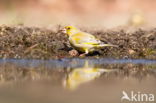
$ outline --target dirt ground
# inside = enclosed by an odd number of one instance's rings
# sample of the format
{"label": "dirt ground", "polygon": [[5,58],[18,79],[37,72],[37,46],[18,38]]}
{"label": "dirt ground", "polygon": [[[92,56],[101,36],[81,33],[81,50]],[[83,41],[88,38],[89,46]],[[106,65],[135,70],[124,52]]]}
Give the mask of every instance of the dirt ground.
{"label": "dirt ground", "polygon": [[[60,32],[60,28],[62,28],[62,26],[57,26],[54,28],[49,29],[45,28],[33,27],[27,27],[22,25],[10,26],[3,25],[1,26],[0,27],[0,58],[17,58],[22,59],[20,58],[29,59],[56,59],[68,57],[72,57],[69,53],[69,51],[73,49],[72,48],[69,43],[67,37],[67,36]],[[89,28],[79,28],[82,30],[91,33],[102,40],[109,43],[114,44],[119,46],[118,48],[108,47],[105,48],[87,56],[85,57],[107,58],[105,57],[112,58],[137,58],[152,59],[156,59],[156,29],[154,28],[146,29],[127,27],[117,27],[119,28],[98,30]]]}

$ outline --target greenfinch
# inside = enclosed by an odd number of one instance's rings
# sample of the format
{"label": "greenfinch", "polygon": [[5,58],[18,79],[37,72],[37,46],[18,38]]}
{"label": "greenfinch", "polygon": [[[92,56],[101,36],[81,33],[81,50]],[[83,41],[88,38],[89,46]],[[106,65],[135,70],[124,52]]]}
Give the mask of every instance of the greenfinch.
{"label": "greenfinch", "polygon": [[81,52],[85,52],[83,53],[87,54],[94,51],[98,49],[100,49],[107,46],[117,47],[116,45],[108,44],[106,44],[98,39],[93,35],[85,32],[80,31],[80,30],[73,26],[66,26],[63,30],[63,32],[67,34],[69,39],[69,41],[72,47],[77,50]]}
{"label": "greenfinch", "polygon": [[89,66],[88,61],[85,61],[85,63],[83,67],[75,68],[72,69],[70,73],[68,73],[66,79],[65,77],[64,84],[65,88],[67,88],[71,90],[74,90],[80,85],[93,80],[97,78],[105,72],[111,72],[112,70],[101,68],[94,67],[90,67],[90,64]]}

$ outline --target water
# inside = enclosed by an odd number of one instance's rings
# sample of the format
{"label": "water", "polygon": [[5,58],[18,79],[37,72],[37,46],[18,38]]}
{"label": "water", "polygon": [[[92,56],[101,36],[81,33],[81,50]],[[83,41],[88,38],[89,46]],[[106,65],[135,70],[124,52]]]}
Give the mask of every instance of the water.
{"label": "water", "polygon": [[[0,103],[54,103],[58,102],[69,103],[96,103],[94,102],[101,103],[119,103],[123,102],[130,103],[127,100],[121,101],[121,98],[123,94],[122,92],[125,91],[129,96],[132,91],[138,94],[144,93],[156,95],[156,60],[132,59],[82,59],[74,58],[72,59],[48,60],[43,60],[9,59],[0,60]],[[150,103],[155,103],[154,101]]]}

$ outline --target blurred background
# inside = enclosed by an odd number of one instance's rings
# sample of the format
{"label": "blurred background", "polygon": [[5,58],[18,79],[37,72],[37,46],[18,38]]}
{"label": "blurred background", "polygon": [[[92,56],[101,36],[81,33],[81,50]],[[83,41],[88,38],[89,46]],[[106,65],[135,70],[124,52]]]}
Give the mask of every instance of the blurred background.
{"label": "blurred background", "polygon": [[63,25],[75,25],[92,26],[113,27],[126,25],[139,26],[155,26],[156,10],[156,0],[0,0],[0,24],[21,24],[33,26],[45,26],[62,24]]}
{"label": "blurred background", "polygon": [[[106,64],[94,64],[91,60],[88,67],[85,65],[81,67],[69,68],[67,64],[77,64],[78,66],[85,61],[77,61],[69,59],[60,59],[52,62],[50,55],[55,54],[58,50],[60,54],[56,54],[56,58],[62,58],[67,52],[65,49],[60,52],[65,39],[58,33],[45,30],[43,32],[37,28],[12,28],[8,30],[6,26],[0,27],[1,31],[0,35],[1,37],[0,41],[2,42],[0,47],[1,55],[6,54],[15,55],[14,59],[20,57],[20,55],[24,50],[24,55],[30,53],[30,57],[37,57],[44,55],[49,56],[50,62],[46,60],[41,62],[31,60],[27,62],[22,59],[9,60],[7,65],[7,59],[0,59],[0,103],[49,103],[56,102],[71,103],[75,102],[88,103],[108,103],[112,102],[121,103],[122,91],[129,93],[133,91],[141,93],[149,93],[156,94],[156,87],[155,89],[156,81],[156,60],[153,60],[152,63],[141,58],[142,64],[138,60],[134,61],[130,59],[127,53],[135,56],[135,54],[141,57],[152,57],[155,53],[154,46],[155,29],[151,30],[153,32],[148,32],[140,30],[136,33],[114,32],[113,31],[101,32],[99,36],[97,31],[95,32],[98,36],[103,38],[111,35],[113,39],[106,38],[106,40],[115,40],[122,44],[121,51],[115,53],[120,53],[125,59],[117,61],[116,59],[115,62],[120,64],[111,64],[111,59],[106,60]],[[57,25],[73,25],[81,27],[96,28],[134,27],[156,27],[155,17],[156,19],[156,0],[0,0],[0,25],[17,25],[19,24],[27,26],[47,27],[51,28]],[[113,72],[103,72],[104,69],[108,70],[113,69]],[[27,65],[37,65],[38,62],[38,66],[34,67],[30,67]],[[146,41],[140,44],[137,43],[141,41]],[[95,63],[100,63],[99,58]],[[46,68],[46,63],[51,68]],[[51,36],[51,34],[55,34],[58,36]],[[112,49],[105,49],[109,52]],[[119,35],[112,36],[117,33],[119,33]],[[94,67],[89,67],[91,63]],[[109,54],[117,55],[112,52]],[[135,39],[140,36],[141,39]],[[134,49],[140,46],[141,45],[139,49]],[[15,35],[17,39],[13,39]],[[128,62],[124,62],[127,58]],[[55,48],[54,52],[50,53]],[[86,60],[90,59],[88,56]],[[47,37],[45,35],[47,31]],[[107,36],[101,36],[105,34]],[[84,70],[88,68],[88,71]],[[53,38],[57,37],[56,40]],[[24,67],[25,65],[29,67]],[[126,34],[126,36],[122,35]]]}

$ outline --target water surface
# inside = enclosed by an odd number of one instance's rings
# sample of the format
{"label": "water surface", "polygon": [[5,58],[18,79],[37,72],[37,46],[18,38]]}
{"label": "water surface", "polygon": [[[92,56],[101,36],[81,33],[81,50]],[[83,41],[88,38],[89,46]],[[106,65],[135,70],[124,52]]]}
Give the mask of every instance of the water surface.
{"label": "water surface", "polygon": [[85,102],[93,103],[97,102],[98,103],[116,103],[129,102],[125,100],[121,102],[121,97],[123,96],[122,92],[125,91],[130,95],[131,91],[133,91],[136,93],[151,93],[156,95],[156,60],[132,59],[79,59],[76,58],[72,59],[48,60],[37,60],[15,59],[1,59],[0,62],[0,103],[51,103],[56,102],[71,103],[87,103]]}

